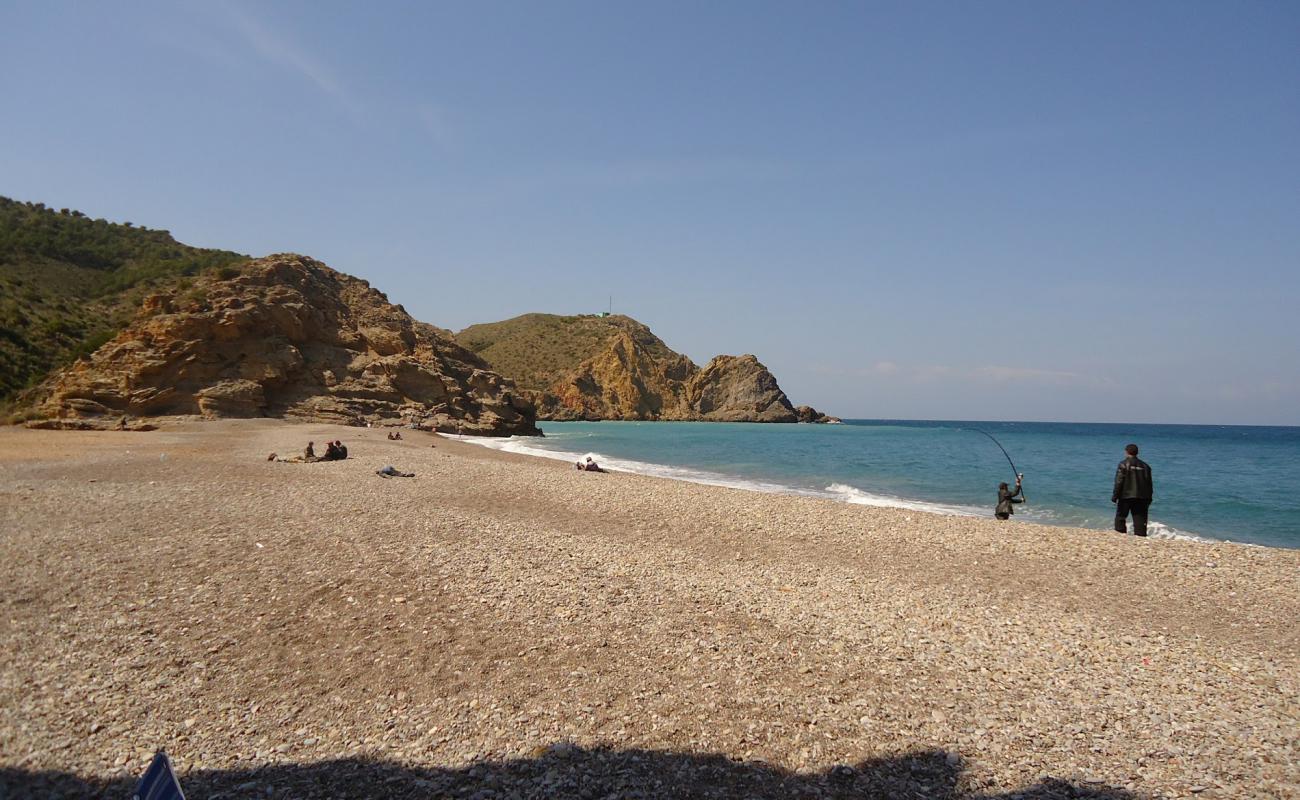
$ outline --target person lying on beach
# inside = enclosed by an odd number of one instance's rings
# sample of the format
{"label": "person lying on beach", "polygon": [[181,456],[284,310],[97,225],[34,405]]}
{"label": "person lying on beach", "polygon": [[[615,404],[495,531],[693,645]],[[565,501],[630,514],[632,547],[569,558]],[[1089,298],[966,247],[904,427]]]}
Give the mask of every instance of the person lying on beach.
{"label": "person lying on beach", "polygon": [[1017,497],[1021,493],[1022,483],[1022,476],[1017,475],[1015,491],[1010,490],[1006,482],[999,483],[998,500],[995,510],[995,518],[1006,521],[1014,513],[1013,504],[1025,502],[1023,498]]}
{"label": "person lying on beach", "polygon": [[279,457],[277,453],[271,453],[266,460],[284,463],[312,463],[321,460],[314,454],[314,442],[309,442],[304,451],[303,455],[286,458]]}
{"label": "person lying on beach", "polygon": [[376,471],[376,474],[386,478],[393,477],[411,478],[416,477],[414,473],[401,472],[390,465],[388,465]]}

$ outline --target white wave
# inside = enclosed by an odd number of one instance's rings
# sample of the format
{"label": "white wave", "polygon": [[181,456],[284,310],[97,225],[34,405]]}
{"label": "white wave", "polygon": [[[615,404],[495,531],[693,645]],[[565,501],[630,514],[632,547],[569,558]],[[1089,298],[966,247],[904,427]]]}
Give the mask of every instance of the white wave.
{"label": "white wave", "polygon": [[1221,543],[1222,540],[1211,539],[1193,534],[1150,519],[1147,526],[1149,536],[1153,538],[1172,539],[1205,543]]}
{"label": "white wave", "polygon": [[854,504],[878,507],[906,509],[953,516],[986,516],[990,513],[986,509],[968,506],[944,504],[905,499],[894,496],[869,493],[847,484],[833,483],[824,490],[831,498]]}
{"label": "white wave", "polygon": [[590,457],[604,469],[616,472],[625,472],[686,481],[695,483],[770,493],[814,495],[818,493],[782,484],[743,479],[702,470],[610,457],[598,452],[582,452],[558,449],[548,449],[536,446],[536,437],[496,437],[450,436],[443,434],[448,438],[475,444],[501,451],[541,457],[573,463]]}

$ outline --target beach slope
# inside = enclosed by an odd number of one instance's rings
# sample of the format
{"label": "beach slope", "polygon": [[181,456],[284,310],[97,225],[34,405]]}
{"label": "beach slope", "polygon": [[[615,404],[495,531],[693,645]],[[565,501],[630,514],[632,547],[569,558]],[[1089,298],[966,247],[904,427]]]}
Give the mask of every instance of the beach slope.
{"label": "beach slope", "polygon": [[[167,748],[191,797],[1092,797],[1299,797],[1300,551],[1162,540],[861,506],[697,485],[634,475],[579,473],[566,464],[487,450],[412,430],[394,443],[380,430],[256,420],[165,425],[153,432],[0,431],[0,796],[124,796],[157,747]],[[352,453],[348,461],[311,464],[267,462],[268,452],[298,453],[308,440],[343,439]],[[374,475],[386,463],[417,475],[409,480]]]}

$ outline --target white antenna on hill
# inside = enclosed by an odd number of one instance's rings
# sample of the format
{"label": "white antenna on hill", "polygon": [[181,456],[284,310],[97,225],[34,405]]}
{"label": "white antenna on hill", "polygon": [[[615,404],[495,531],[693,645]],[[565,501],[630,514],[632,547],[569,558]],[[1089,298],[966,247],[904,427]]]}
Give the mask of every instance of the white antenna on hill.
{"label": "white antenna on hill", "polygon": [[612,316],[612,293],[609,298],[609,304],[608,311]]}

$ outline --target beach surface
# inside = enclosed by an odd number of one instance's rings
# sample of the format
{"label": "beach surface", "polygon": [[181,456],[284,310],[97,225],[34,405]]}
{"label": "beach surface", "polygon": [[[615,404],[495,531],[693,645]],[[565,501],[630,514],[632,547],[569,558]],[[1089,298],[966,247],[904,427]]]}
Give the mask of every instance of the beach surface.
{"label": "beach surface", "polygon": [[[629,474],[583,474],[564,463],[494,451],[415,430],[389,442],[385,430],[261,421],[167,423],[154,432],[0,431],[0,797],[125,796],[158,747],[170,753],[189,797],[844,797],[957,798],[1300,797],[1300,550],[1177,541],[873,507],[707,486]],[[310,464],[267,462],[332,438],[349,445],[348,461]],[[384,479],[374,472],[388,463],[417,477]]]}

